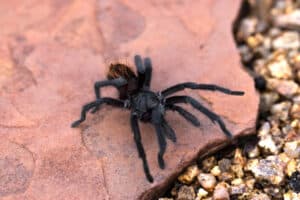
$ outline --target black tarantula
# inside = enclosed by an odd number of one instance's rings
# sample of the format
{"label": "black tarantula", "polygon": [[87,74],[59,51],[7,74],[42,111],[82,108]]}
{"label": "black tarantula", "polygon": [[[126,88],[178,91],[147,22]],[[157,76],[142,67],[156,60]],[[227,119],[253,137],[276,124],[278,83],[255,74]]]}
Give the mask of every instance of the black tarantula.
{"label": "black tarantula", "polygon": [[[80,119],[72,123],[72,128],[77,126],[86,119],[86,113],[93,108],[92,113],[96,112],[101,104],[106,104],[117,107],[124,108],[131,110],[130,120],[131,126],[139,156],[142,159],[144,171],[148,181],[153,182],[153,179],[150,173],[144,149],[141,140],[141,136],[138,123],[138,120],[145,122],[150,122],[154,126],[159,144],[158,161],[160,168],[164,170],[165,164],[163,158],[166,148],[166,138],[170,139],[172,142],[176,142],[176,136],[174,131],[170,126],[164,117],[165,111],[170,110],[178,112],[180,115],[195,126],[200,126],[200,123],[195,116],[183,108],[177,105],[179,103],[187,103],[204,114],[214,123],[218,123],[218,124],[226,136],[231,137],[231,134],[220,117],[214,113],[190,96],[169,96],[186,88],[193,89],[216,91],[231,95],[242,95],[245,93],[241,91],[233,91],[216,85],[208,84],[200,84],[191,82],[179,83],[160,92],[154,92],[150,90],[151,77],[152,73],[152,66],[151,61],[148,57],[143,60],[140,55],[135,55],[134,60],[137,70],[137,76],[128,66],[119,63],[115,64],[111,64],[107,76],[107,80],[96,82],[94,86],[96,96],[96,100],[83,106]],[[119,91],[119,99],[100,96],[100,87],[113,86]]]}

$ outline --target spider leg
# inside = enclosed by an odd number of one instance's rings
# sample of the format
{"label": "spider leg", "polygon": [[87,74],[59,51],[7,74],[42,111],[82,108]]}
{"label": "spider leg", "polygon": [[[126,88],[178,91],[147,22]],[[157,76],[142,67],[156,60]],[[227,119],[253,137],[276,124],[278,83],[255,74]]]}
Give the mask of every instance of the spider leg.
{"label": "spider leg", "polygon": [[71,127],[75,127],[77,126],[86,119],[86,113],[91,109],[95,107],[97,107],[104,103],[110,105],[118,107],[124,107],[124,102],[116,99],[110,98],[104,97],[106,98],[101,98],[96,100],[96,101],[89,103],[83,106],[81,113],[81,115],[80,119],[72,123]]}
{"label": "spider leg", "polygon": [[162,91],[162,95],[167,96],[177,92],[185,89],[186,88],[193,89],[208,90],[213,91],[217,91],[230,95],[236,95],[240,96],[244,95],[244,92],[242,91],[233,91],[229,89],[217,85],[209,84],[199,84],[191,82],[184,82],[186,83],[177,84],[166,89]]}
{"label": "spider leg", "polygon": [[193,107],[197,109],[208,117],[213,123],[217,122],[224,133],[224,134],[230,138],[232,137],[232,135],[229,130],[228,131],[224,123],[220,117],[216,114],[205,107],[196,100],[194,98],[187,96],[173,96],[168,98],[167,97],[166,102],[167,104],[182,103],[188,103],[192,105]]}
{"label": "spider leg", "polygon": [[139,155],[143,162],[143,166],[145,174],[149,182],[153,182],[153,178],[150,173],[149,167],[147,161],[146,156],[141,140],[141,136],[138,123],[137,116],[133,113],[131,113],[131,120],[130,118],[131,123],[131,127],[134,134],[134,138]]}
{"label": "spider leg", "polygon": [[200,122],[199,121],[194,115],[187,111],[183,108],[179,106],[175,105],[174,105],[170,104],[172,105],[167,105],[166,109],[170,109],[171,110],[176,111],[183,117],[188,121],[193,124],[193,125],[197,127],[200,126]]}
{"label": "spider leg", "polygon": [[152,76],[152,66],[150,58],[146,58],[144,59],[145,71],[145,75],[144,88],[146,89],[150,89],[151,80]]}
{"label": "spider leg", "polygon": [[[95,82],[94,86],[95,96],[96,94],[96,99],[100,99],[101,97],[100,88],[102,87],[109,86],[113,86],[118,89],[119,87],[123,86],[128,83],[127,82],[124,78],[120,77],[115,79],[109,80],[99,81]],[[93,109],[92,113],[95,113],[99,108],[99,106],[96,106],[95,109]]]}
{"label": "spider leg", "polygon": [[166,118],[162,117],[162,126],[164,130],[165,136],[173,142],[176,143],[177,140],[176,135],[173,129],[172,128],[165,119]]}
{"label": "spider leg", "polygon": [[165,136],[163,131],[162,122],[162,115],[159,109],[154,109],[152,112],[152,122],[155,128],[158,141],[159,146],[158,161],[160,168],[163,169],[165,168],[165,164],[164,161],[163,156],[166,150],[167,143],[166,142]]}
{"label": "spider leg", "polygon": [[144,68],[142,59],[140,55],[135,55],[134,60],[137,70],[138,76],[138,88],[142,88],[145,80],[145,68]]}

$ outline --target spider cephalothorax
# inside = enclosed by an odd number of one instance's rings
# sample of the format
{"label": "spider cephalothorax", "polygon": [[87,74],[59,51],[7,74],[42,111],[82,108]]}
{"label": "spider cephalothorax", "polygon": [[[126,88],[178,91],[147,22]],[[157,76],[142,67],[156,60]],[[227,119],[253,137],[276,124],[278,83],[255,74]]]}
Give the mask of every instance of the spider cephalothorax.
{"label": "spider cephalothorax", "polygon": [[[232,95],[242,95],[245,93],[241,91],[233,91],[216,85],[208,84],[201,84],[190,82],[181,83],[168,88],[159,92],[154,92],[150,90],[151,77],[152,73],[152,66],[149,58],[142,59],[139,55],[135,55],[134,59],[137,70],[137,76],[128,66],[119,63],[110,65],[110,68],[107,76],[108,80],[96,82],[94,86],[96,96],[96,100],[83,106],[80,119],[72,123],[72,128],[77,126],[86,119],[86,113],[93,108],[93,112],[97,111],[102,103],[131,110],[130,122],[139,156],[142,160],[144,169],[147,178],[151,183],[153,180],[148,165],[145,152],[141,140],[141,136],[138,123],[138,120],[151,123],[155,129],[159,145],[158,160],[159,166],[163,169],[165,165],[163,158],[166,148],[166,138],[170,139],[171,141],[176,142],[176,136],[174,131],[169,125],[164,117],[165,111],[169,110],[178,112],[184,118],[195,126],[199,126],[201,124],[195,116],[177,104],[178,103],[187,103],[207,116],[213,123],[218,123],[223,132],[230,138],[231,134],[220,117],[205,107],[200,102],[189,96],[169,96],[186,88],[191,89],[195,89],[217,91]],[[119,99],[116,99],[108,97],[101,97],[100,92],[100,88],[105,86],[113,86],[117,88],[119,92]]]}

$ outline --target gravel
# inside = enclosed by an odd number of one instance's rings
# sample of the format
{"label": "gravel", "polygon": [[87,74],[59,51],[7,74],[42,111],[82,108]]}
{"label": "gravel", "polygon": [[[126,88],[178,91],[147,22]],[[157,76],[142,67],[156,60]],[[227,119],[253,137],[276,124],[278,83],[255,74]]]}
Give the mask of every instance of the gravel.
{"label": "gravel", "polygon": [[[183,199],[188,200],[227,200],[231,199],[252,200],[268,200],[272,199],[279,200],[300,200],[300,91],[299,87],[300,79],[300,1],[290,1],[274,0],[271,5],[268,0],[256,1],[246,0],[243,2],[248,4],[249,10],[243,14],[244,18],[238,19],[235,35],[242,62],[247,66],[255,81],[255,86],[260,93],[261,101],[256,133],[253,139],[231,147],[227,154],[223,150],[200,161],[200,163],[191,165],[179,176],[170,192],[164,195],[171,200]],[[159,198],[162,200],[167,198]]]}

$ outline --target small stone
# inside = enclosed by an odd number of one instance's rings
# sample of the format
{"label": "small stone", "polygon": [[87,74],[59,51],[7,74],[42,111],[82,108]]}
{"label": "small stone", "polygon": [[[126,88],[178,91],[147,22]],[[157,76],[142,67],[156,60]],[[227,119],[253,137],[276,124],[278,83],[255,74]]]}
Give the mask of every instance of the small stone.
{"label": "small stone", "polygon": [[248,190],[247,189],[245,184],[238,184],[240,185],[235,185],[230,187],[230,195],[239,195],[244,193]]}
{"label": "small stone", "polygon": [[282,199],[283,195],[281,194],[284,192],[281,192],[280,188],[271,186],[269,187],[265,187],[263,190],[264,192],[273,198],[278,199]]}
{"label": "small stone", "polygon": [[261,137],[268,135],[269,135],[271,128],[271,126],[269,122],[264,122],[263,124],[258,131],[258,135]]}
{"label": "small stone", "polygon": [[274,116],[283,121],[286,121],[288,119],[289,115],[289,111],[291,107],[292,103],[288,101],[284,101],[273,105],[271,108],[271,112]]}
{"label": "small stone", "polygon": [[212,191],[214,188],[216,184],[216,179],[213,175],[206,173],[200,173],[198,176],[198,180],[202,187],[207,190],[210,191]]}
{"label": "small stone", "polygon": [[251,18],[246,18],[242,20],[238,30],[237,35],[238,40],[242,41],[244,40],[256,31],[257,21],[257,19],[253,17]]}
{"label": "small stone", "polygon": [[245,183],[247,187],[248,188],[252,190],[254,189],[254,185],[256,180],[253,178],[249,179],[248,178],[245,182]]}
{"label": "small stone", "polygon": [[196,196],[193,187],[189,186],[184,186],[180,187],[180,188],[178,192],[176,200],[194,200]]}
{"label": "small stone", "polygon": [[238,47],[240,55],[241,55],[242,59],[243,62],[246,63],[250,62],[253,57],[253,53],[250,48],[246,45],[242,45]]}
{"label": "small stone", "polygon": [[255,158],[259,156],[260,155],[260,151],[257,145],[256,144],[253,148],[246,152],[249,158]]}
{"label": "small stone", "polygon": [[244,166],[246,162],[246,159],[243,157],[242,152],[240,148],[237,148],[235,151],[233,161],[233,163],[239,165]]}
{"label": "small stone", "polygon": [[299,200],[300,198],[300,193],[292,192],[294,191],[289,190],[288,192],[283,195],[284,196],[284,200]]}
{"label": "small stone", "polygon": [[219,177],[218,175],[218,179],[222,181],[228,181],[226,182],[233,180],[235,176],[232,172],[223,172]]}
{"label": "small stone", "polygon": [[247,37],[246,41],[247,45],[253,49],[257,48],[257,47],[263,43],[264,37],[260,34],[257,34]]}
{"label": "small stone", "polygon": [[292,105],[290,113],[291,113],[291,117],[294,119],[300,119],[300,104],[296,104],[296,103]]}
{"label": "small stone", "polygon": [[300,46],[300,40],[299,33],[295,31],[287,31],[273,40],[272,45],[274,49],[298,49]]}
{"label": "small stone", "polygon": [[280,58],[282,59],[276,59],[268,63],[267,66],[268,70],[269,70],[272,77],[280,79],[290,79],[292,76],[292,70],[289,64],[285,58]]}
{"label": "small stone", "polygon": [[292,12],[288,13],[284,15],[278,15],[275,19],[274,17],[274,22],[277,26],[285,28],[296,29],[300,30],[300,9],[297,9]]}
{"label": "small stone", "polygon": [[288,163],[286,169],[285,168],[285,173],[289,176],[291,176],[295,171],[296,173],[297,167],[297,161],[295,159],[291,159]]}
{"label": "small stone", "polygon": [[242,165],[232,165],[231,168],[231,170],[235,173],[238,178],[242,178],[244,176],[243,167]]}
{"label": "small stone", "polygon": [[224,158],[218,161],[218,163],[219,167],[222,172],[227,172],[230,168],[231,164],[231,160],[229,159]]}
{"label": "small stone", "polygon": [[243,179],[239,178],[237,178],[231,181],[231,185],[236,185],[234,186],[240,185],[244,183]]}
{"label": "small stone", "polygon": [[218,184],[215,189],[213,195],[213,199],[216,200],[230,200],[230,198],[228,190],[224,185],[220,184]]}
{"label": "small stone", "polygon": [[265,92],[263,93],[262,93],[260,98],[261,102],[260,105],[260,109],[262,112],[266,112],[270,110],[271,106],[279,99],[279,94],[275,92]]}
{"label": "small stone", "polygon": [[172,198],[160,198],[157,200],[175,200]]}
{"label": "small stone", "polygon": [[261,193],[259,194],[254,194],[251,198],[250,200],[271,200],[269,196],[267,194]]}
{"label": "small stone", "polygon": [[218,176],[221,174],[221,170],[220,170],[219,166],[214,166],[210,172],[211,174],[217,177]]}
{"label": "small stone", "polygon": [[295,192],[300,193],[300,173],[299,171],[295,171],[297,172],[294,172],[291,176],[289,180],[289,185],[291,189]]}
{"label": "small stone", "polygon": [[284,151],[288,156],[292,158],[296,158],[300,157],[300,140],[297,141],[287,142],[286,142],[284,147]]}
{"label": "small stone", "polygon": [[258,143],[258,146],[262,148],[267,152],[270,152],[276,154],[280,151],[279,150],[275,143],[275,142],[272,137],[271,135],[260,136],[259,134],[260,138],[260,139]]}
{"label": "small stone", "polygon": [[212,167],[216,165],[217,162],[214,156],[210,156],[212,157],[209,157],[203,160],[202,163],[202,168],[205,172],[209,172],[212,168]]}
{"label": "small stone", "polygon": [[208,194],[208,193],[205,189],[201,188],[199,188],[197,194],[196,200],[200,200],[204,198],[202,197],[206,197]]}
{"label": "small stone", "polygon": [[299,70],[300,68],[300,53],[297,52],[296,54],[291,57],[290,61],[294,67],[295,69]]}
{"label": "small stone", "polygon": [[188,184],[192,183],[194,179],[198,176],[201,171],[199,169],[197,165],[193,165],[189,167],[188,167],[184,173],[178,177],[178,179],[181,183]]}
{"label": "small stone", "polygon": [[272,184],[277,185],[281,184],[284,180],[284,172],[283,174],[284,167],[283,163],[280,160],[278,156],[269,156],[265,159],[263,159],[258,162],[252,163],[252,164],[249,168],[257,179],[262,180],[264,180],[268,181]]}
{"label": "small stone", "polygon": [[297,93],[299,87],[298,84],[291,80],[285,80],[271,79],[267,79],[267,86],[269,89],[277,91],[280,94],[285,97],[290,98]]}

